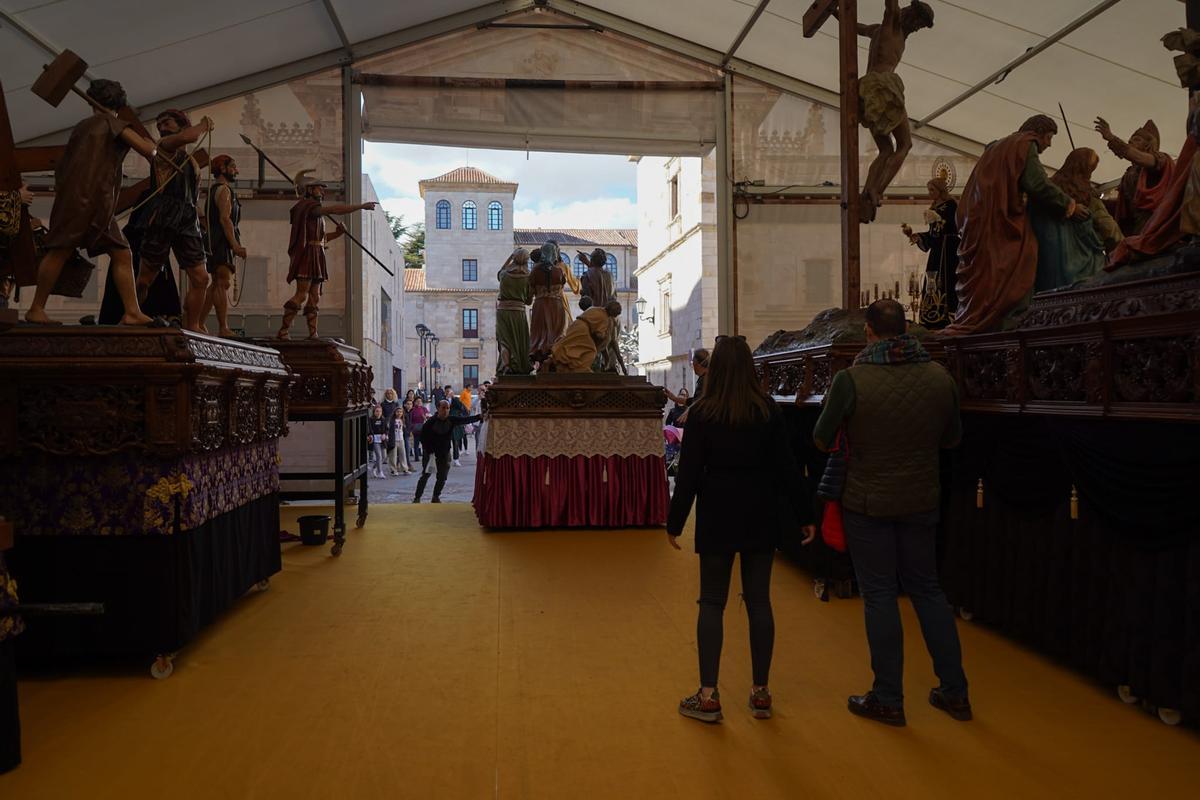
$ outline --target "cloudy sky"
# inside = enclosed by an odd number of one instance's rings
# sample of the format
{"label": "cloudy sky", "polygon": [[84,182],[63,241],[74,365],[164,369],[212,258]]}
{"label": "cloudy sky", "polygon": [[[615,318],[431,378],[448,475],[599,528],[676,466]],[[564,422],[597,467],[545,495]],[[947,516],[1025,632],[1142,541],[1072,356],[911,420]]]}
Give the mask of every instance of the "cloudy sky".
{"label": "cloudy sky", "polygon": [[464,165],[477,167],[499,178],[519,183],[515,204],[515,227],[637,228],[636,165],[623,156],[530,152],[472,149],[366,142],[364,156],[364,171],[369,175],[384,206],[390,213],[403,216],[406,223],[424,222],[424,208],[418,189],[418,180],[438,176]]}

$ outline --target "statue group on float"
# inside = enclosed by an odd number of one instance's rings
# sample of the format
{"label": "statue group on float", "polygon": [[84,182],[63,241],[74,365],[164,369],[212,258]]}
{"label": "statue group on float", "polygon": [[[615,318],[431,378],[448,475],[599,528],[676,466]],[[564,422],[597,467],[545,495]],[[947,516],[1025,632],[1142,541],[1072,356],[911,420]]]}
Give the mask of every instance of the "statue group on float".
{"label": "statue group on float", "polygon": [[[556,242],[548,241],[531,255],[523,248],[515,249],[498,272],[499,289],[496,330],[498,375],[527,375],[531,373],[578,373],[593,372],[627,374],[619,346],[621,304],[615,300],[612,275],[605,268],[607,253],[599,247],[590,254],[578,253],[578,259],[589,268],[577,281]],[[580,315],[570,320],[570,302],[564,287],[579,296]],[[527,317],[526,306],[533,306]]]}
{"label": "statue group on float", "polygon": [[[188,150],[214,131],[213,121],[206,116],[194,125],[185,111],[167,108],[156,116],[157,140],[138,123],[120,82],[96,79],[82,95],[94,112],[75,126],[55,168],[54,200],[48,225],[27,215],[34,196],[24,184],[19,191],[0,192],[0,298],[6,306],[17,279],[12,246],[26,221],[36,229],[36,288],[24,321],[35,324],[56,324],[45,311],[50,295],[58,292],[65,268],[80,261],[90,274],[91,266],[80,254],[109,257],[110,266],[99,318],[101,324],[166,327],[174,317],[187,330],[208,334],[204,320],[215,310],[219,336],[236,337],[228,322],[229,294],[239,263],[248,257],[240,232],[241,206],[236,190],[239,166],[227,153],[209,159],[202,151]],[[320,299],[328,271],[324,249],[346,231],[340,222],[328,231],[325,219],[375,207],[375,203],[324,205],[325,182],[309,177],[306,169],[292,180],[298,200],[291,210],[288,283],[295,283],[296,291],[285,303],[278,338],[290,338],[290,326],[299,312],[305,315],[309,338],[316,338]],[[131,149],[146,159],[149,167],[148,187],[128,211],[128,221],[121,227],[122,166]],[[189,283],[182,305],[168,261],[172,253]],[[68,51],[47,68],[47,75],[62,73],[59,67],[83,64]],[[203,210],[199,202],[203,168],[208,167],[211,178]]]}

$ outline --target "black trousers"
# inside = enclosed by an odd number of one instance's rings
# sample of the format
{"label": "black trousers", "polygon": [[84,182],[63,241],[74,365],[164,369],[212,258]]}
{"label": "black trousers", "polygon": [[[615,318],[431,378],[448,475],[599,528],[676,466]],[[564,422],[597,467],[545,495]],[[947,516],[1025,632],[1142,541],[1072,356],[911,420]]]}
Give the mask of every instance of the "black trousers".
{"label": "black trousers", "polygon": [[433,491],[433,499],[439,499],[447,478],[450,467],[450,453],[433,454],[426,451],[422,457],[422,469],[415,493],[414,500],[420,499],[429,480],[428,465],[431,457],[436,457],[436,479]]}
{"label": "black trousers", "polygon": [[20,726],[18,710],[15,662],[15,640],[10,639],[0,642],[0,773],[4,773],[17,767],[21,762],[20,739]]}
{"label": "black trousers", "polygon": [[[723,615],[728,595],[735,554],[700,554],[700,591],[697,636],[701,687],[716,687],[723,639]],[[742,593],[748,615],[753,678],[754,685],[767,686],[774,641],[774,623],[769,592],[774,550],[740,553]]]}

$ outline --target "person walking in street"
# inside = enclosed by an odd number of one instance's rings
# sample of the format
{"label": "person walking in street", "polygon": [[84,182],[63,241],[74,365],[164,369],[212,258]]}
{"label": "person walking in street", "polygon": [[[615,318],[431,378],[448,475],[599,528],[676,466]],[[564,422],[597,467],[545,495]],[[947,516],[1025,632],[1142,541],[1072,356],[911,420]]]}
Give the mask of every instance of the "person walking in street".
{"label": "person walking in street", "polygon": [[[445,385],[444,390],[444,397],[450,404],[450,412],[452,416],[463,417],[469,415],[468,407],[463,405],[459,395],[454,394],[451,385]],[[452,434],[453,466],[461,466],[460,454],[464,447],[466,433],[464,427],[456,427]]]}
{"label": "person walking in street", "polygon": [[388,436],[385,449],[391,476],[396,476],[400,474],[400,465],[404,464],[403,452],[397,453],[397,440],[395,434],[395,427],[393,422],[397,411],[401,406],[397,393],[393,387],[388,387],[384,392],[384,398],[381,404],[384,419],[388,422]]}
{"label": "person walking in street", "polygon": [[413,446],[414,460],[422,458],[423,448],[421,444],[421,432],[426,421],[429,415],[428,410],[424,403],[419,400],[414,403],[409,413],[409,428]]}
{"label": "person walking in street", "polygon": [[368,441],[374,461],[373,470],[374,477],[383,478],[384,449],[388,435],[389,422],[383,417],[383,408],[379,405],[374,405],[372,415],[368,423]]}
{"label": "person walking in street", "polygon": [[453,432],[455,428],[481,420],[482,416],[455,416],[450,414],[450,402],[443,400],[438,404],[436,414],[425,422],[421,434],[421,440],[424,451],[421,473],[412,503],[419,503],[430,476],[430,459],[434,459],[436,466],[436,478],[431,503],[441,503],[440,496],[450,469],[450,451]]}
{"label": "person walking in street", "polygon": [[962,433],[957,387],[949,372],[933,361],[917,339],[906,332],[905,308],[894,300],[878,300],[867,307],[865,331],[868,345],[856,358],[853,366],[835,375],[813,435],[817,447],[827,451],[841,428],[850,448],[842,502],[845,536],[864,603],[866,630],[875,679],[871,691],[847,698],[851,713],[894,726],[906,725],[903,701],[903,635],[897,597],[901,586],[912,601],[939,683],[929,694],[929,703],[959,721],[971,720],[972,712],[954,617],[937,579],[936,532],[939,515],[939,449],[957,447]]}
{"label": "person walking in street", "polygon": [[391,439],[393,447],[389,454],[389,459],[395,470],[392,474],[411,474],[413,470],[410,465],[407,454],[406,437],[407,416],[403,406],[397,406],[390,420],[391,424]]}
{"label": "person walking in street", "polygon": [[790,449],[777,444],[786,438],[786,426],[780,410],[761,387],[754,370],[753,357],[744,337],[718,337],[704,394],[690,409],[693,413],[687,427],[667,523],[668,542],[675,550],[694,501],[696,505],[695,546],[700,565],[700,591],[697,630],[700,690],[679,702],[679,714],[709,723],[723,718],[717,682],[723,638],[723,618],[735,556],[739,556],[743,599],[748,613],[753,680],[748,703],[753,717],[764,719],[772,715],[772,698],[767,685],[774,644],[774,622],[769,593],[774,552],[782,537],[800,529],[804,545],[815,538],[814,514],[804,480]]}
{"label": "person walking in street", "polygon": [[666,390],[667,397],[676,403],[682,403],[685,407],[684,411],[677,417],[676,427],[685,427],[688,418],[690,406],[699,401],[704,391],[706,377],[709,369],[710,354],[707,349],[702,348],[694,351],[691,364],[696,377],[694,391],[690,397],[682,395],[675,395]]}

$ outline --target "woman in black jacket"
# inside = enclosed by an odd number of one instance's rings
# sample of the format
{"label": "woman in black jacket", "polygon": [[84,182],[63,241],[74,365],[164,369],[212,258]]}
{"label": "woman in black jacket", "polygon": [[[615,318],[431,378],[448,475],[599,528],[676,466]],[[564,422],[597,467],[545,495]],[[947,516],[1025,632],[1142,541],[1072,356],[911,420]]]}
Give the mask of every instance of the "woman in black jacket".
{"label": "woman in black jacket", "polygon": [[743,337],[718,337],[709,365],[704,394],[691,406],[667,524],[668,541],[675,550],[694,500],[697,504],[695,549],[700,558],[700,592],[697,631],[701,688],[679,703],[680,714],[712,723],[722,718],[717,682],[723,634],[723,617],[735,554],[740,554],[742,592],[748,613],[753,676],[749,705],[755,718],[771,717],[771,697],[767,686],[774,639],[774,622],[768,593],[774,552],[781,536],[800,526],[805,545],[815,538],[814,515],[802,477],[790,449],[779,445],[787,440],[786,427],[780,410],[762,389],[755,373],[752,354]]}

